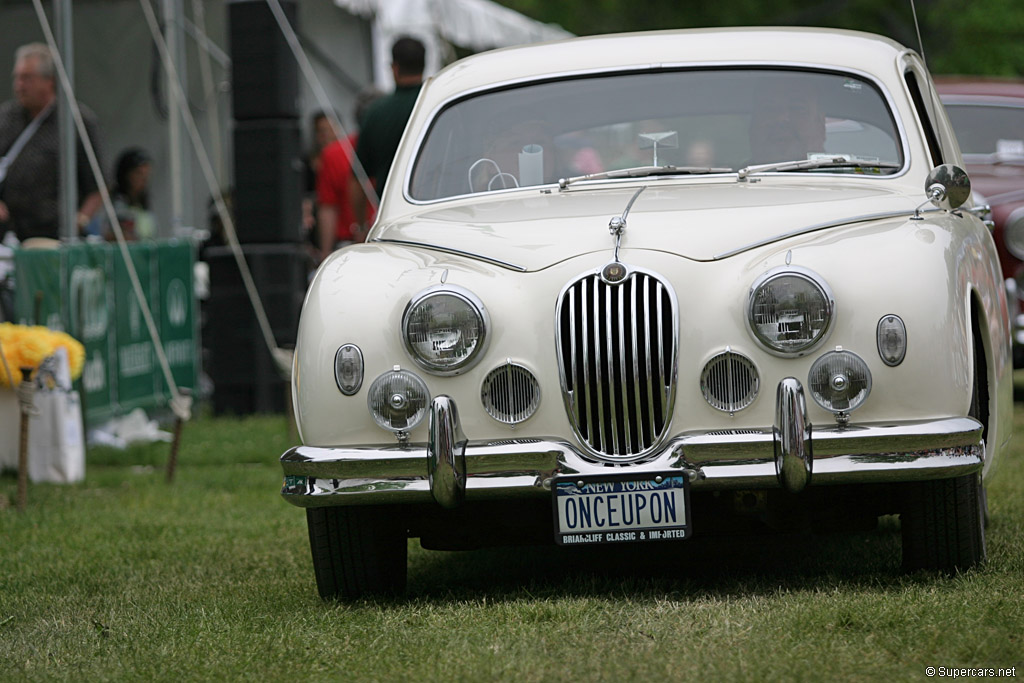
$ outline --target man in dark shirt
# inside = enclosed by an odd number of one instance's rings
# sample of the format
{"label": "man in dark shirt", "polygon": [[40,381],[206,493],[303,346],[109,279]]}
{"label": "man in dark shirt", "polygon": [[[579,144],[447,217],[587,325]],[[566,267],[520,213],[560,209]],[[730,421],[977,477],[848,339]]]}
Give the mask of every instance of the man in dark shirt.
{"label": "man in dark shirt", "polygon": [[[421,41],[408,37],[400,37],[392,46],[392,70],[396,86],[394,93],[379,99],[367,110],[358,140],[356,155],[380,195],[389,174],[400,141],[422,86],[425,57],[425,49]],[[348,195],[353,198],[353,207],[357,224],[365,229],[367,200],[358,179],[353,174]],[[364,232],[354,238],[360,242],[366,236]]]}
{"label": "man in dark shirt", "polygon": [[[7,157],[7,172],[0,185],[0,236],[12,229],[20,241],[35,237],[59,238],[60,140],[56,102],[55,66],[51,52],[45,44],[33,43],[21,47],[16,51],[13,81],[14,100],[0,104],[0,157]],[[77,220],[79,230],[85,226],[100,206],[101,199],[83,148],[79,143],[77,151],[77,170],[79,193],[84,199],[79,205]],[[38,127],[12,159],[15,143],[36,117],[41,117]],[[93,145],[98,145],[94,115],[83,108],[83,117]]]}

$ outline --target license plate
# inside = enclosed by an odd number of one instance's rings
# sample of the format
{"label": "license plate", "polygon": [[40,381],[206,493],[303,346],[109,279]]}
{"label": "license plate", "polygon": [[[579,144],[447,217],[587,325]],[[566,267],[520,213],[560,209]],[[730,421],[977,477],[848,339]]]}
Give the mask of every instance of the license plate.
{"label": "license plate", "polygon": [[552,486],[554,506],[555,540],[560,545],[655,541],[687,538],[690,533],[689,484],[687,476],[680,473],[645,473],[639,474],[568,476],[555,479]]}

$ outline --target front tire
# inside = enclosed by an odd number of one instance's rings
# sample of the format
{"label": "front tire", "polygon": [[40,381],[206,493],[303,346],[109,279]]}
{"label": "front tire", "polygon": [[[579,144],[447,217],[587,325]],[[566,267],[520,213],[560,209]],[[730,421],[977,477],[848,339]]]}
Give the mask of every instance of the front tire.
{"label": "front tire", "polygon": [[407,533],[391,508],[355,506],[339,507],[306,508],[310,544],[318,592],[324,600],[338,598],[348,600],[371,596],[399,595],[405,592],[407,573]]}
{"label": "front tire", "polygon": [[[987,501],[981,472],[955,478],[914,483],[909,485],[901,516],[903,569],[907,571],[926,569],[950,572],[966,570],[984,561],[987,555],[985,532],[987,521]],[[987,380],[987,361],[981,335],[981,326],[975,309],[972,313],[972,329],[974,344],[974,364],[972,393],[968,416],[978,420],[984,427],[982,433],[982,450],[988,441],[989,402]]]}
{"label": "front tire", "polygon": [[981,482],[978,473],[955,478],[914,483],[909,490],[901,519],[904,571],[923,569],[953,572],[966,570],[985,560],[986,549]]}

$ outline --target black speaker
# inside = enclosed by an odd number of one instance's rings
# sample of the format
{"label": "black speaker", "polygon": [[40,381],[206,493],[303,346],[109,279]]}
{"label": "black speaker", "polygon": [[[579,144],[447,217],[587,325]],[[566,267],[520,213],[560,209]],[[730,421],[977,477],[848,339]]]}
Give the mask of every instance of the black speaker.
{"label": "black speaker", "polygon": [[[269,118],[298,118],[300,114],[299,100],[298,65],[266,0],[233,0],[228,6],[229,34],[229,49],[232,62],[232,99],[234,118],[238,120]],[[292,28],[296,26],[297,7],[294,0],[279,0],[283,12]]]}
{"label": "black speaker", "polygon": [[268,119],[251,121],[238,121],[235,125],[233,146],[235,177],[234,216],[239,240],[244,243],[302,242],[302,220],[301,211],[303,172],[301,153],[301,138],[298,121],[288,119]]}
{"label": "black speaker", "polygon": [[[203,341],[208,351],[208,373],[214,385],[213,406],[215,414],[281,413],[285,411],[288,383],[278,370],[268,349],[243,283],[235,258],[228,247],[212,247],[204,252],[210,274],[210,297],[206,304]],[[295,343],[299,316],[311,265],[308,254],[302,245],[245,245],[243,251],[268,319],[276,344],[287,349]]]}

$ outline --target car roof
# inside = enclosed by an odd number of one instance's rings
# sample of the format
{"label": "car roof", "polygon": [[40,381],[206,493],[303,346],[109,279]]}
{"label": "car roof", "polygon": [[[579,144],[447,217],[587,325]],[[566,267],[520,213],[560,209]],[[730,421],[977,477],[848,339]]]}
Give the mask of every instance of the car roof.
{"label": "car roof", "polygon": [[893,40],[873,34],[849,30],[794,27],[745,27],[672,30],[592,36],[495,50],[468,57],[452,64],[431,79],[432,98],[442,99],[502,82],[592,71],[703,63],[785,63],[854,69],[877,75],[894,72],[897,57],[909,50]]}

